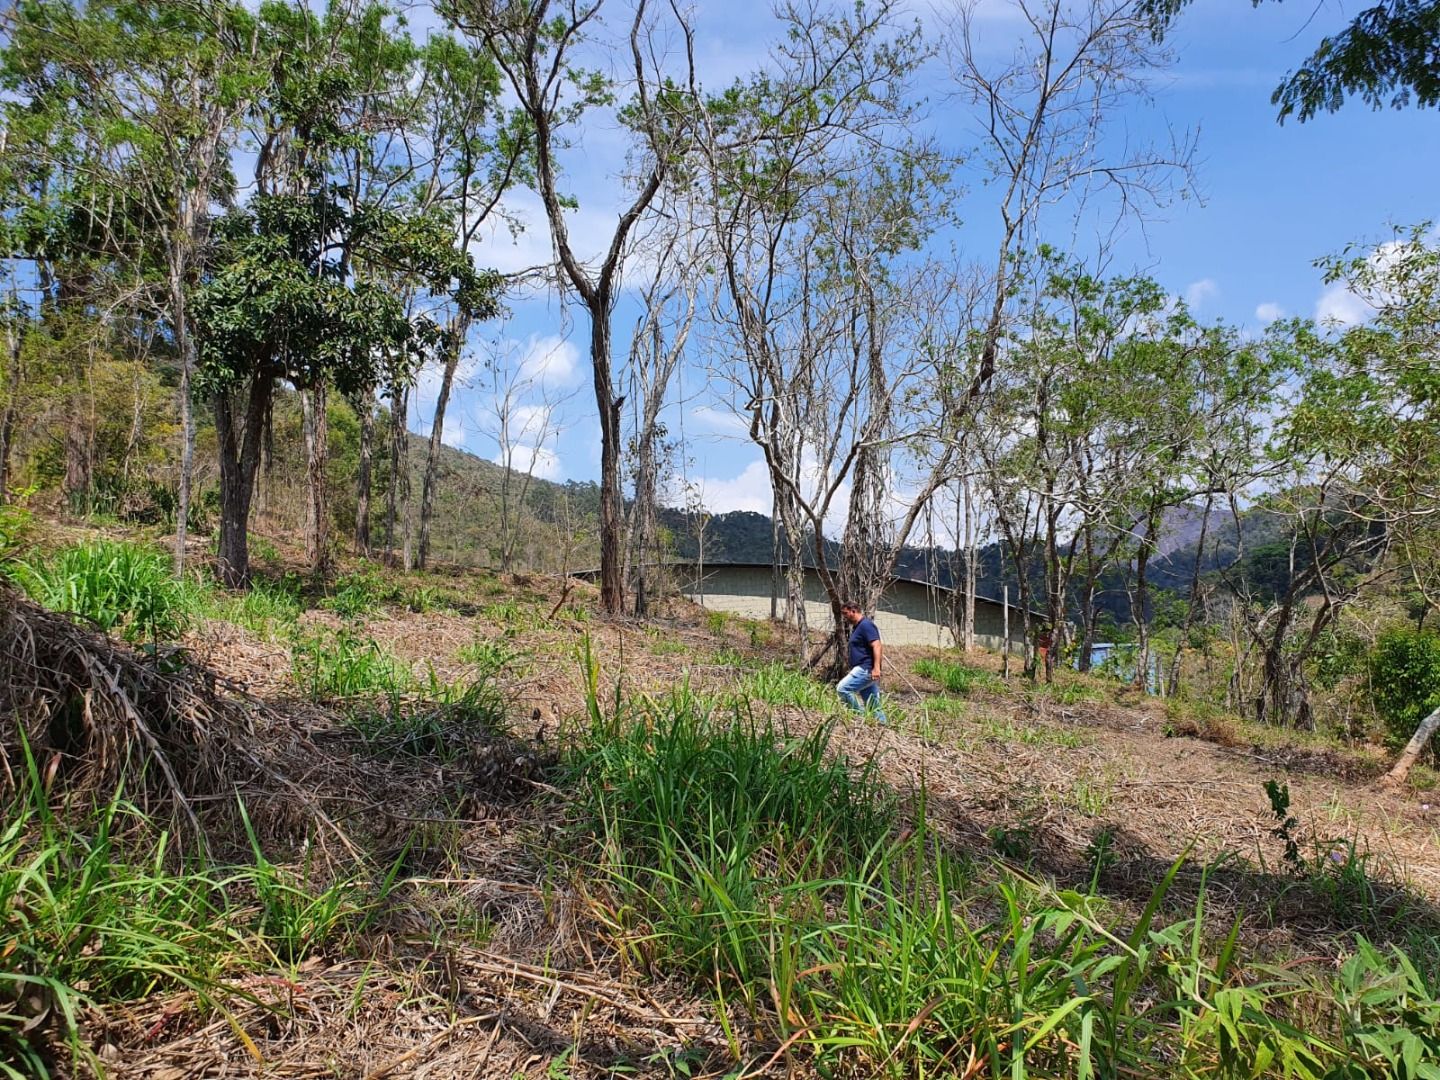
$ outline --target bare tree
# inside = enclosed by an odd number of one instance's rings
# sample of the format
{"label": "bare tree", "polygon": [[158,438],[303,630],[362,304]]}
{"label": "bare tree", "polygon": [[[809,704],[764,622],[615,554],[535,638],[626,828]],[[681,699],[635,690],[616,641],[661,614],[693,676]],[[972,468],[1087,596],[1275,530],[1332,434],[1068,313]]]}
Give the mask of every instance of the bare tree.
{"label": "bare tree", "polygon": [[632,456],[634,463],[634,495],[627,520],[628,543],[625,578],[634,597],[634,613],[645,616],[649,593],[646,560],[656,535],[657,491],[665,457],[664,428],[660,418],[671,380],[685,352],[696,317],[701,254],[687,215],[676,215],[663,223],[647,245],[653,264],[652,274],[639,291],[643,309],[632,336],[629,363],[632,399],[636,402]]}
{"label": "bare tree", "polygon": [[1012,0],[1009,8],[1020,18],[1021,36],[1009,58],[995,63],[985,45],[980,3],[971,0],[955,10],[946,39],[947,54],[958,97],[975,107],[981,128],[981,157],[999,192],[997,207],[1002,229],[992,267],[992,299],[970,384],[973,397],[994,373],[1001,343],[1015,252],[1026,249],[1047,208],[1064,203],[1070,220],[1098,195],[1111,199],[1117,222],[1148,204],[1166,201],[1188,178],[1194,147],[1192,136],[1116,156],[1109,128],[1125,107],[1148,96],[1146,78],[1169,61],[1169,54],[1154,38],[1152,21],[1137,11],[1130,0]]}
{"label": "bare tree", "polygon": [[[791,556],[790,591],[796,614],[803,612],[803,565],[806,548],[829,598],[834,626],[812,663],[840,642],[840,605],[847,599],[873,607],[904,542],[943,475],[943,461],[916,485],[909,509],[894,514],[891,494],[899,481],[898,452],[934,415],[922,408],[897,412],[896,404],[925,370],[926,360],[911,349],[917,329],[904,284],[895,277],[899,254],[917,245],[927,223],[943,217],[936,203],[946,163],[933,149],[910,138],[906,82],[926,54],[917,30],[897,28],[895,7],[883,3],[874,9],[833,15],[789,4],[780,10],[788,29],[767,70],[707,110],[706,144],[709,228],[722,273],[711,310],[729,359],[722,371],[733,387],[733,403],[763,455]],[[838,518],[845,521],[837,566],[832,568],[826,530]]]}
{"label": "bare tree", "polygon": [[559,430],[564,399],[546,384],[532,357],[523,354],[512,345],[501,343],[490,349],[483,371],[487,401],[483,411],[475,418],[481,431],[496,445],[496,462],[501,466],[500,487],[500,569],[507,574],[513,570],[521,538],[524,512],[536,474],[552,452],[549,448]]}
{"label": "bare tree", "polygon": [[571,127],[590,111],[613,102],[621,93],[611,80],[581,67],[584,36],[598,28],[604,0],[443,0],[439,10],[485,46],[502,69],[534,133],[536,161],[535,177],[551,233],[561,284],[585,310],[590,324],[590,357],[601,432],[601,491],[599,525],[601,552],[601,603],[612,614],[623,607],[622,409],[626,398],[618,393],[613,360],[612,317],[632,232],[649,210],[687,148],[691,135],[693,109],[690,100],[673,87],[694,84],[694,63],[690,48],[690,29],[673,4],[668,9],[686,46],[680,70],[668,77],[648,0],[635,0],[628,36],[627,102],[617,115],[634,137],[635,184],[617,220],[597,269],[586,266],[573,246],[566,214],[571,200],[563,193],[560,153],[568,147]]}
{"label": "bare tree", "polygon": [[12,279],[8,296],[0,304],[0,323],[4,329],[5,356],[6,362],[4,391],[0,401],[0,506],[9,501],[10,472],[24,371],[23,362],[24,332],[28,322]]}

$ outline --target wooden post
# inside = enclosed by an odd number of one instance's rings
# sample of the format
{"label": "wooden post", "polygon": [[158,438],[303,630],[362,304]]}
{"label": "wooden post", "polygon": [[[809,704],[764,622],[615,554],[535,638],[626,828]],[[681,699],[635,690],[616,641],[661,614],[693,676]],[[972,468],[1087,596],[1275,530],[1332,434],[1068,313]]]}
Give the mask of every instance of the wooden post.
{"label": "wooden post", "polygon": [[1011,642],[1010,635],[1010,616],[1008,596],[1008,585],[1002,587],[1003,622],[1004,654],[1002,673],[1003,677],[1008,679],[1010,675]]}

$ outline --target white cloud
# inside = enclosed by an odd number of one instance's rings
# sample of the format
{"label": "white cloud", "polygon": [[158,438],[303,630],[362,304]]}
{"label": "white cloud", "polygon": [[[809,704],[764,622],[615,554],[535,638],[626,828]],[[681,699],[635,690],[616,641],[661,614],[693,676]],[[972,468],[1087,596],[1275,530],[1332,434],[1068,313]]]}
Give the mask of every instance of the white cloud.
{"label": "white cloud", "polygon": [[[544,480],[557,481],[563,478],[561,462],[557,454],[542,447],[529,446],[516,444],[512,448],[510,467],[517,473],[531,472],[536,477]],[[495,463],[502,466],[506,464],[503,453],[497,452],[491,460]]]}
{"label": "white cloud", "polygon": [[546,387],[566,387],[574,385],[580,370],[580,352],[577,346],[567,338],[562,338],[556,335],[532,335],[525,343],[512,343],[520,350],[519,373],[523,379],[532,380]]}
{"label": "white cloud", "polygon": [[[716,514],[737,511],[749,511],[768,515],[772,512],[773,503],[768,469],[763,461],[754,461],[747,465],[739,475],[731,478],[703,477],[689,481],[690,486],[698,496],[705,509]],[[683,503],[685,482],[678,477],[670,486]]]}
{"label": "white cloud", "polygon": [[544,405],[519,405],[512,410],[508,424],[510,439],[517,444],[530,444],[538,441],[543,442],[553,437],[556,418],[554,409]]}
{"label": "white cloud", "polygon": [[[509,223],[497,219],[478,235],[470,250],[476,264],[510,276],[532,271],[555,273],[557,258],[547,216],[539,196],[527,189],[515,189],[502,200],[502,208],[519,229],[513,232]],[[617,200],[614,205],[582,198],[581,205],[564,213],[569,246],[580,264],[595,273],[609,250],[621,213],[635,193],[601,165],[593,163],[574,181],[590,190],[616,194]],[[628,287],[654,272],[654,260],[642,245],[635,244],[645,233],[642,228],[631,235],[622,267],[621,287]],[[623,155],[616,160],[623,164]]]}
{"label": "white cloud", "polygon": [[1203,278],[1192,283],[1186,288],[1184,296],[1187,305],[1193,309],[1199,309],[1209,301],[1218,297],[1220,293],[1219,285],[1211,278]]}
{"label": "white cloud", "polygon": [[[1408,240],[1396,240],[1378,245],[1367,257],[1375,279],[1368,282],[1370,294],[1369,299],[1352,291],[1343,280],[1332,283],[1324,290],[1316,304],[1315,319],[1345,327],[1360,325],[1374,316],[1377,306],[1384,307],[1396,303],[1398,299],[1394,292],[1386,288],[1387,274],[1395,269],[1399,261],[1404,258]],[[1424,241],[1432,245],[1438,237],[1433,231]]]}
{"label": "white cloud", "polygon": [[[421,370],[417,377],[409,406],[409,425],[418,435],[429,436],[443,378],[443,370],[437,365],[430,365]],[[466,352],[457,365],[452,387],[442,441],[447,445],[461,449],[465,448],[467,437],[457,412],[459,391],[469,384],[479,367],[478,359]]]}
{"label": "white cloud", "polygon": [[702,430],[710,433],[732,435],[747,435],[749,430],[749,419],[732,411],[711,406],[699,406],[691,410],[689,417],[699,425]]}
{"label": "white cloud", "polygon": [[1345,327],[1355,326],[1367,321],[1374,312],[1371,306],[1342,283],[1336,283],[1327,288],[1317,302],[1315,312],[1316,320],[1323,323],[1333,323]]}
{"label": "white cloud", "polygon": [[1261,324],[1268,324],[1284,317],[1286,313],[1279,304],[1272,302],[1265,302],[1258,305],[1255,311],[1255,317]]}

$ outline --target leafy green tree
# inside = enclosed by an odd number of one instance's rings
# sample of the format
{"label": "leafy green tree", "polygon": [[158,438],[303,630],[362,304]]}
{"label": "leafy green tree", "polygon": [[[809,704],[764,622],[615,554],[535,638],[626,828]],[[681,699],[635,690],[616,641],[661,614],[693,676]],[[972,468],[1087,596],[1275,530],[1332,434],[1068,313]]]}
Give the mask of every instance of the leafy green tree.
{"label": "leafy green tree", "polygon": [[205,388],[214,401],[222,487],[219,555],[222,578],[237,586],[248,578],[247,524],[266,418],[278,379],[290,380],[302,393],[307,451],[307,547],[317,570],[325,561],[325,390],[332,385],[352,400],[367,400],[385,367],[411,372],[442,344],[443,329],[433,318],[414,318],[394,281],[413,281],[432,293],[445,295],[470,317],[494,314],[497,278],[476,270],[469,253],[458,246],[452,218],[441,209],[400,196],[412,162],[388,158],[370,146],[388,131],[369,111],[418,61],[410,40],[386,27],[387,8],[371,3],[356,11],[339,4],[322,16],[274,2],[261,7],[262,35],[271,76],[253,117],[257,146],[254,196],[218,226],[216,265],[197,295],[203,328],[202,363]]}
{"label": "leafy green tree", "polygon": [[1392,741],[1399,743],[1408,739],[1400,756],[1382,781],[1387,787],[1402,784],[1440,725],[1440,635],[1406,628],[1397,628],[1382,634],[1368,660],[1368,671],[1372,695],[1377,710],[1385,721]]}
{"label": "leafy green tree", "polygon": [[[1307,60],[1295,71],[1288,73],[1272,94],[1272,103],[1279,107],[1279,120],[1294,116],[1304,123],[1320,112],[1336,112],[1348,98],[1357,97],[1373,108],[1435,107],[1440,101],[1440,3],[1435,0],[1382,0],[1360,11],[1342,31],[1322,39]],[[1143,0],[1140,10],[1154,21],[1156,35],[1164,34],[1190,0]]]}
{"label": "leafy green tree", "polygon": [[1440,481],[1440,378],[1436,361],[1440,330],[1440,254],[1423,228],[1402,232],[1395,240],[1322,261],[1329,281],[1343,283],[1375,312],[1369,322],[1340,331],[1297,322],[1282,330],[1300,378],[1290,410],[1276,424],[1270,451],[1274,486],[1264,503],[1265,511],[1286,524],[1281,539],[1287,550],[1285,572],[1271,575],[1278,590],[1271,603],[1253,606],[1249,628],[1263,655],[1263,683],[1254,705],[1257,718],[1310,723],[1305,668],[1319,642],[1345,608],[1370,589],[1415,575],[1397,555],[1415,551],[1429,529]]}
{"label": "leafy green tree", "polygon": [[4,84],[20,98],[7,104],[7,125],[25,152],[37,158],[36,174],[51,173],[69,228],[50,236],[114,262],[129,304],[151,308],[164,323],[179,364],[179,407],[183,432],[176,517],[176,569],[184,565],[195,437],[191,385],[196,356],[187,295],[203,270],[205,227],[212,201],[230,189],[230,161],[240,120],[258,88],[255,17],[240,3],[189,0],[22,0],[8,14],[10,41],[3,60]]}

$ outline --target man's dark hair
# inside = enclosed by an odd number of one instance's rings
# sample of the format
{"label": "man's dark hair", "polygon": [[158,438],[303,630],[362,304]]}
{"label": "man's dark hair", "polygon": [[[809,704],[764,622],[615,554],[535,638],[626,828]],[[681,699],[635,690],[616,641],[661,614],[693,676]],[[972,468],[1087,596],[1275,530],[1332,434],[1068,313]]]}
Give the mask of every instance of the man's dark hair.
{"label": "man's dark hair", "polygon": [[847,601],[841,604],[841,610],[849,610],[863,613],[863,609],[859,604],[852,601]]}

